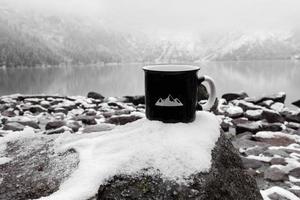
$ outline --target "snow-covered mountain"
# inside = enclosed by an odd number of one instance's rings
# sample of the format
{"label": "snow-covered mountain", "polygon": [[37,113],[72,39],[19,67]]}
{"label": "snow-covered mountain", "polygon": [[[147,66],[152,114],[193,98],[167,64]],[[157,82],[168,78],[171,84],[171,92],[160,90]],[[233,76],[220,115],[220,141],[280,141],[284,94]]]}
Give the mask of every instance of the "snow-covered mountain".
{"label": "snow-covered mountain", "polygon": [[18,10],[0,4],[0,65],[12,66],[23,65],[31,66],[36,65],[47,64],[54,65],[62,63],[81,63],[86,64],[104,62],[104,63],[115,62],[137,62],[160,63],[190,63],[202,61],[223,60],[290,59],[300,59],[300,32],[237,32],[206,36],[199,34],[195,37],[191,38],[187,37],[165,37],[163,38],[135,31],[130,32],[116,29],[97,18],[88,18],[68,15],[66,16],[32,12],[23,10]]}

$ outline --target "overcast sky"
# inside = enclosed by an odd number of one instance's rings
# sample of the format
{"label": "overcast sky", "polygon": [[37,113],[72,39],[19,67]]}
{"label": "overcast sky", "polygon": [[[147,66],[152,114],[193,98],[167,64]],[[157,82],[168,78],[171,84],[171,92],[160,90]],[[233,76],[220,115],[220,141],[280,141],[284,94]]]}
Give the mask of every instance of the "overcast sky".
{"label": "overcast sky", "polygon": [[43,12],[55,12],[68,14],[72,13],[78,15],[96,17],[113,26],[135,30],[150,32],[158,31],[163,32],[210,32],[238,30],[246,31],[275,30],[289,30],[300,26],[300,0],[0,0],[0,2],[10,2],[18,7],[34,9]]}

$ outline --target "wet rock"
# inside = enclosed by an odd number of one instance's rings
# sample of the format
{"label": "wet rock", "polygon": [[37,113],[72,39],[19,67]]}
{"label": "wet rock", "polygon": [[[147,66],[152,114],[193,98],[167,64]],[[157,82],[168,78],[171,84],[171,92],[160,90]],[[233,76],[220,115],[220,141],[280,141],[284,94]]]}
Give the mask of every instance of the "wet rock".
{"label": "wet rock", "polygon": [[241,93],[227,93],[222,95],[222,98],[226,100],[228,102],[233,101],[231,100],[236,100],[236,99],[238,100],[243,99],[247,97],[248,97],[247,93],[243,92]]}
{"label": "wet rock", "polygon": [[100,94],[101,93],[93,92],[89,92],[87,95],[88,98],[96,99],[103,100],[105,97]]}
{"label": "wet rock", "polygon": [[274,157],[276,158],[272,158],[270,161],[271,165],[286,165],[287,163],[284,158],[278,157]]}
{"label": "wet rock", "polygon": [[128,175],[120,174],[115,176],[108,180],[105,184],[100,186],[97,197],[98,200],[107,199],[115,200],[120,199],[139,199],[143,200],[150,199],[183,199],[214,200],[218,199],[227,200],[239,199],[248,200],[262,200],[259,190],[257,188],[255,180],[246,173],[243,169],[242,163],[240,158],[228,140],[223,136],[221,136],[217,143],[215,148],[212,153],[212,163],[211,170],[207,173],[197,173],[191,176],[188,185],[178,183],[174,181],[163,179],[159,173],[152,175],[143,170],[135,174]]}
{"label": "wet rock", "polygon": [[132,115],[121,115],[119,116],[114,116],[106,120],[106,124],[107,123],[118,125],[122,125],[126,124],[130,122],[136,121],[137,120],[142,118],[140,116]]}
{"label": "wet rock", "polygon": [[295,143],[295,140],[291,139],[287,137],[281,136],[283,137],[276,137],[268,138],[264,138],[256,136],[255,136],[252,138],[256,141],[258,141],[262,142],[267,143],[273,146],[287,146],[291,144]]}
{"label": "wet rock", "polygon": [[292,104],[300,108],[300,100],[297,101],[293,102],[292,103]]}
{"label": "wet rock", "polygon": [[298,167],[299,168],[295,168],[289,171],[289,175],[293,176],[294,177],[299,179],[300,177],[300,168]]}
{"label": "wet rock", "polygon": [[87,126],[81,131],[84,133],[100,132],[105,131],[112,130],[115,126],[116,125],[102,123],[100,124]]}
{"label": "wet rock", "polygon": [[123,101],[126,103],[133,103],[134,105],[145,104],[145,96],[143,95],[139,95],[141,96],[124,96],[125,100]]}
{"label": "wet rock", "polygon": [[263,118],[262,115],[263,111],[261,110],[247,110],[244,115],[246,115],[244,116],[250,120],[261,120]]}
{"label": "wet rock", "polygon": [[59,120],[55,121],[51,121],[46,124],[45,128],[46,130],[55,129],[59,128],[66,125],[66,122],[64,121]]}
{"label": "wet rock", "polygon": [[255,98],[246,98],[245,100],[252,103],[257,104],[267,100],[271,100],[275,102],[277,102],[284,103],[286,98],[286,94],[283,92],[282,92],[268,96],[261,97]]}
{"label": "wet rock", "polygon": [[244,167],[248,169],[249,168],[253,169],[257,169],[261,167],[263,164],[262,162],[257,160],[244,157],[242,157],[242,160]]}
{"label": "wet rock", "polygon": [[237,100],[239,101],[235,102],[237,106],[241,107],[244,111],[249,110],[262,110],[263,108],[264,107],[260,106],[253,104],[253,103],[242,100]]}
{"label": "wet rock", "polygon": [[25,126],[17,122],[9,122],[5,124],[3,128],[3,130],[19,131],[22,131],[25,127]]}
{"label": "wet rock", "polygon": [[235,124],[236,128],[236,134],[239,134],[244,132],[248,132],[255,133],[261,130],[261,123],[259,122],[253,121],[255,122],[251,121],[246,120],[248,119],[238,118],[240,119],[235,119],[233,120],[233,124]]}
{"label": "wet rock", "polygon": [[287,174],[286,174],[281,170],[275,167],[271,167],[266,170],[265,169],[264,175],[264,179],[271,181],[284,181],[288,180],[288,178]]}
{"label": "wet rock", "polygon": [[263,111],[262,115],[265,120],[267,120],[267,122],[271,123],[278,122],[283,123],[285,120],[285,118],[278,113],[278,112],[270,110],[266,110],[267,109],[263,110]]}

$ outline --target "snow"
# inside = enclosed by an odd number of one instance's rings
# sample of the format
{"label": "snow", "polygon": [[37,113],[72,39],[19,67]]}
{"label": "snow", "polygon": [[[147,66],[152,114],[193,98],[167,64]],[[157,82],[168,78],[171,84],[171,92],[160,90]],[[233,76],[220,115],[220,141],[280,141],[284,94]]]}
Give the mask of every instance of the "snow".
{"label": "snow", "polygon": [[271,109],[272,109],[278,112],[282,112],[284,108],[284,104],[279,102],[277,102],[271,105]]}
{"label": "snow", "polygon": [[78,152],[80,160],[77,170],[60,187],[58,191],[47,197],[40,198],[44,200],[66,200],[70,199],[75,200],[87,199],[91,197],[96,193],[99,186],[104,183],[106,179],[120,173],[131,174],[139,171],[144,168],[152,167],[154,171],[158,168],[164,179],[172,180],[186,184],[186,179],[192,174],[198,172],[206,172],[210,169],[211,163],[211,151],[220,135],[218,119],[212,114],[207,112],[197,112],[196,119],[193,123],[185,123],[167,124],[157,121],[150,121],[144,118],[109,131],[87,134],[88,135],[80,134],[78,135],[66,133],[61,135],[56,141],[56,151],[60,152],[64,152],[70,149],[74,149]]}
{"label": "snow", "polygon": [[300,200],[296,195],[289,191],[280,187],[276,186],[270,188],[265,190],[261,190],[261,194],[264,200],[271,200],[268,196],[274,193],[276,193],[291,200]]}
{"label": "snow", "polygon": [[13,158],[4,157],[0,157],[0,165],[2,165],[11,161],[12,159]]}
{"label": "snow", "polygon": [[263,111],[261,110],[248,110],[247,109],[246,114],[253,117],[261,115]]}

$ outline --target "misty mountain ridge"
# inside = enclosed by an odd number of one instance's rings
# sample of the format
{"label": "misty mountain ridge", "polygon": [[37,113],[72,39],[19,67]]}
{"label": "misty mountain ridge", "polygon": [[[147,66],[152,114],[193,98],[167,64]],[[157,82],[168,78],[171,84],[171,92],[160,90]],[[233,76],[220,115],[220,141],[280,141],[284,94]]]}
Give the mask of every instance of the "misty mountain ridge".
{"label": "misty mountain ridge", "polygon": [[156,36],[150,36],[142,32],[134,32],[132,33],[114,29],[98,19],[86,19],[82,17],[70,16],[62,16],[49,15],[31,12],[17,11],[0,5],[0,65],[13,66],[56,65],[63,63],[78,64],[107,63],[134,62],[155,63],[192,63],[204,61],[250,60],[296,59],[300,58],[300,34],[296,32],[277,32],[233,33],[220,34],[213,37],[201,37],[201,35],[192,39],[188,38],[172,39],[160,38]]}

